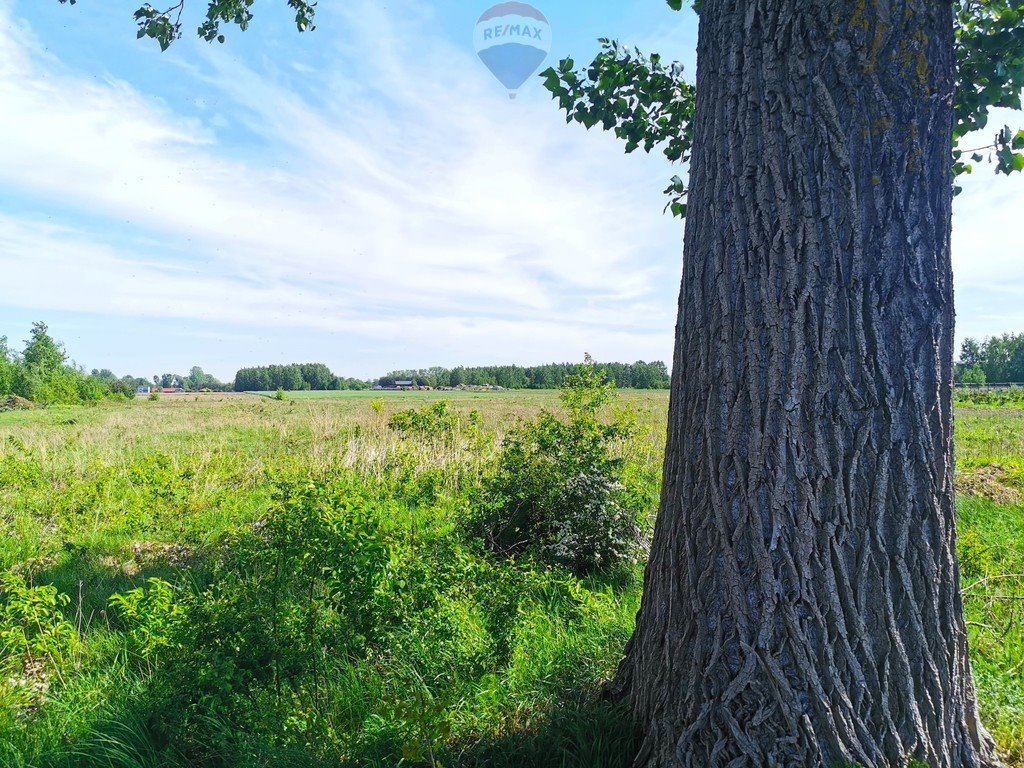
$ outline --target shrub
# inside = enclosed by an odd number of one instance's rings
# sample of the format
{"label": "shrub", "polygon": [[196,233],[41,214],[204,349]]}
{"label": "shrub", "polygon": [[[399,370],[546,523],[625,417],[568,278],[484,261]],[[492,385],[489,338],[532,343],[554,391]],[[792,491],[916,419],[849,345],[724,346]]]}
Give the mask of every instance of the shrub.
{"label": "shrub", "polygon": [[129,647],[141,657],[155,656],[159,650],[169,645],[183,618],[183,609],[175,600],[173,587],[166,581],[153,577],[148,579],[145,587],[136,588],[125,593],[112,595],[109,602],[111,607],[127,626]]}
{"label": "shrub", "polygon": [[118,397],[127,400],[134,400],[136,393],[136,388],[132,382],[124,380],[116,380],[108,384],[110,394],[114,397]]}
{"label": "shrub", "polygon": [[30,586],[21,575],[8,573],[0,577],[0,701],[20,709],[33,706],[47,691],[49,671],[61,667],[78,645],[78,634],[74,625],[65,619],[63,610],[70,602],[69,597],[50,585]]}
{"label": "shrub", "polygon": [[448,401],[443,400],[419,409],[410,409],[399,411],[392,415],[388,422],[389,428],[406,436],[413,436],[423,440],[451,443],[457,441],[460,437],[475,438],[480,436],[482,425],[482,417],[478,410],[472,410],[466,419],[457,412],[450,410]]}
{"label": "shrub", "polygon": [[545,411],[536,421],[520,423],[508,433],[498,459],[496,471],[485,483],[474,522],[487,547],[503,556],[529,552],[548,563],[567,567],[579,574],[586,574],[635,559],[640,550],[641,532],[639,521],[645,510],[638,507],[643,495],[631,492],[623,483],[623,461],[616,448],[635,436],[635,427],[627,418],[605,423],[599,417],[599,412],[614,396],[614,386],[588,365],[566,379],[560,398],[569,415],[564,421]]}
{"label": "shrub", "polygon": [[9,573],[0,578],[0,656],[6,664],[22,661],[26,663],[46,660],[56,662],[63,660],[76,645],[77,635],[74,626],[64,618],[63,611],[71,599],[51,585],[30,586],[21,575]]}
{"label": "shrub", "polygon": [[275,399],[279,401],[285,401],[285,391],[282,387],[278,387],[275,394]]}
{"label": "shrub", "polygon": [[[289,694],[311,678],[321,679],[325,663],[360,653],[375,635],[377,599],[391,556],[379,533],[373,508],[355,488],[306,482],[281,485],[269,516],[255,525],[255,531],[225,542],[223,559],[214,568],[210,586],[187,597],[184,620],[176,623],[175,652],[167,655],[164,683],[169,685],[164,697],[166,726],[178,735],[206,719],[230,714],[258,730],[266,725],[248,720],[244,703],[262,701],[263,716],[273,719],[280,708],[287,708]],[[130,602],[140,603],[138,594]]]}

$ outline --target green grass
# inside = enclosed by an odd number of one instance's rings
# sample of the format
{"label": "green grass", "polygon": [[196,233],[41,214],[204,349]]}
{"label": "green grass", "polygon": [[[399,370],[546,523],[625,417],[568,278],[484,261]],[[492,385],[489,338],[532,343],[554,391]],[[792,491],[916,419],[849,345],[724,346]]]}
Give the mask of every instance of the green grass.
{"label": "green grass", "polygon": [[[522,562],[498,562],[467,542],[464,527],[473,492],[505,429],[545,408],[560,412],[555,392],[289,392],[284,401],[256,395],[190,395],[97,406],[0,413],[0,568],[68,596],[57,617],[39,621],[23,639],[52,645],[38,666],[7,661],[0,680],[0,766],[417,766],[626,766],[631,755],[633,732],[625,714],[597,698],[631,631],[640,592],[640,568],[587,578]],[[958,519],[966,610],[984,721],[1011,759],[1024,757],[1024,582],[1024,559],[1024,409],[985,407],[957,409]],[[447,440],[404,436],[386,427],[391,414],[442,399],[461,416],[480,411],[484,437]],[[638,411],[646,432],[627,457],[643,483],[660,472],[668,400],[665,392],[623,392],[619,402]],[[147,586],[155,577],[174,586],[173,604],[163,604],[152,589],[140,593],[140,615],[128,619],[110,599]],[[317,517],[310,512],[352,499],[367,517]],[[359,573],[373,574],[372,588],[356,601],[336,597],[360,586]],[[308,500],[310,477],[330,503]],[[194,620],[185,630],[174,623],[178,609]]]}
{"label": "green grass", "polygon": [[[519,765],[558,766],[625,765],[633,730],[618,710],[597,700],[599,684],[613,671],[638,605],[639,583],[636,570],[599,581],[523,563],[498,563],[467,545],[461,528],[469,493],[505,428],[546,408],[559,411],[556,393],[446,393],[456,413],[482,412],[483,437],[471,441],[407,438],[386,426],[394,412],[440,399],[436,393],[336,393],[341,397],[272,399],[253,395],[176,396],[112,406],[0,414],[0,566],[69,596],[63,611],[77,639],[39,669],[7,659],[3,677],[18,681],[0,700],[0,762],[12,766],[359,765]],[[275,494],[282,484],[300,488],[312,477],[335,498],[360,493],[374,500],[373,533],[355,537],[360,542],[378,542],[388,555],[370,619],[354,619],[332,609],[323,569],[338,574],[331,584],[348,584],[360,549],[329,556],[308,583],[314,599],[290,582],[271,598],[259,579],[231,593],[244,574],[264,574],[262,526],[275,519]],[[130,622],[113,607],[111,597],[144,587],[155,577],[173,585],[177,601],[210,635],[175,637],[171,657],[140,652],[132,635],[164,625],[158,609]],[[656,462],[667,396],[623,396],[646,413],[650,433],[634,460]],[[251,668],[233,672],[222,665],[243,658],[247,641],[259,643],[297,622],[296,633],[267,657],[255,651]],[[281,552],[280,579],[301,571],[309,552]],[[312,635],[346,642],[319,657],[315,646],[298,648]],[[336,528],[321,529],[328,547],[342,546]],[[264,680],[265,657],[286,671]],[[220,642],[234,644],[227,660],[215,652]],[[220,682],[208,690],[196,683],[205,674]],[[309,545],[311,532],[283,539]],[[256,623],[248,625],[247,605],[259,610]]]}

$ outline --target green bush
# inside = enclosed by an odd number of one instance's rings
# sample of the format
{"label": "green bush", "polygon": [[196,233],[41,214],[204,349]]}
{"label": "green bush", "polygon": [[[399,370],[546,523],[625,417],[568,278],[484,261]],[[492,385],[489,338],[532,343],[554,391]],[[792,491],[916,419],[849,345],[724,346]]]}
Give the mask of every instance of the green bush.
{"label": "green bush", "polygon": [[535,421],[521,422],[506,435],[494,474],[486,480],[480,496],[475,523],[488,549],[505,556],[528,552],[551,564],[567,567],[579,574],[586,574],[635,560],[641,550],[641,519],[646,510],[639,503],[644,497],[623,484],[624,462],[618,449],[637,434],[629,418],[605,423],[598,414],[612,400],[615,387],[590,366],[585,366],[566,379],[560,398],[569,415],[563,420],[546,411]]}
{"label": "green bush", "polygon": [[128,648],[151,663],[156,661],[160,650],[170,645],[175,634],[180,628],[184,613],[182,606],[176,601],[173,586],[162,579],[150,577],[145,585],[122,594],[115,593],[109,600],[111,608],[127,627]]}
{"label": "green bush", "polygon": [[478,437],[482,427],[482,417],[478,410],[473,410],[465,418],[457,412],[450,410],[448,401],[443,400],[419,409],[410,409],[399,411],[392,415],[388,422],[389,428],[406,436],[428,441],[451,443],[456,441],[461,437]]}
{"label": "green bush", "polygon": [[20,575],[8,573],[0,576],[0,703],[6,703],[18,709],[30,707],[45,693],[49,685],[47,679],[51,671],[59,668],[66,662],[78,645],[78,634],[74,625],[65,619],[63,611],[70,601],[69,597],[51,585],[32,586]]}
{"label": "green bush", "polygon": [[127,400],[134,400],[136,393],[136,387],[132,382],[124,380],[117,380],[107,384],[111,396],[121,398]]}
{"label": "green bush", "polygon": [[257,729],[264,726],[246,717],[244,703],[260,700],[268,717],[275,717],[290,695],[310,677],[320,675],[327,660],[360,654],[374,636],[379,595],[391,557],[379,534],[374,507],[353,487],[309,483],[283,484],[267,517],[255,526],[255,531],[225,542],[224,557],[215,565],[211,585],[188,598],[185,605],[187,620],[177,623],[176,652],[169,655],[164,681],[170,685],[165,720],[178,736],[206,718],[233,713],[243,724]]}

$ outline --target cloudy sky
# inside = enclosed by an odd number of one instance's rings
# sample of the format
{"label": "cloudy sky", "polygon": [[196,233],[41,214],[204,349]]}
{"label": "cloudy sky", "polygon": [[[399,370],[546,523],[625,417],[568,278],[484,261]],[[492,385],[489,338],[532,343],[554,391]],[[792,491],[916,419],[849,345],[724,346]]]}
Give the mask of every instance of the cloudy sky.
{"label": "cloudy sky", "polygon": [[[369,378],[394,368],[581,359],[585,351],[602,360],[669,359],[681,260],[682,224],[662,213],[662,190],[675,170],[657,157],[625,156],[614,137],[567,124],[536,82],[511,102],[472,49],[473,25],[490,2],[320,2],[316,32],[297,35],[282,3],[258,3],[250,31],[227,30],[228,44],[211,46],[188,35],[162,55],[152,41],[136,41],[130,3],[81,0],[72,8],[50,0],[0,0],[0,332],[18,345],[33,320],[45,320],[80,364],[144,376],[198,366],[226,379],[241,365],[323,360],[339,374]],[[960,337],[1024,330],[1024,253],[1010,222],[1024,209],[1024,179],[995,178],[985,171],[968,180],[955,208],[954,241]],[[618,37],[692,65],[696,28],[692,14],[671,12],[661,0],[534,3],[549,16],[553,32],[552,60],[568,54],[589,61],[601,36]],[[202,0],[188,0],[185,29],[195,29]]]}

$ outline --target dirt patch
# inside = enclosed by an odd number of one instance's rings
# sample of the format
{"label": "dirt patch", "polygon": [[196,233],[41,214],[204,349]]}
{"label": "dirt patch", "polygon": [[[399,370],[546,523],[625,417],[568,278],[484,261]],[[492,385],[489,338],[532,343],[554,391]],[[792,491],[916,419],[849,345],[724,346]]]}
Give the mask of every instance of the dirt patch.
{"label": "dirt patch", "polygon": [[157,564],[164,564],[176,567],[187,565],[193,558],[195,553],[193,549],[182,545],[156,542],[134,542],[131,547],[135,562],[142,566]]}
{"label": "dirt patch", "polygon": [[33,410],[35,406],[32,402],[17,395],[10,395],[0,400],[0,412],[11,411]]}
{"label": "dirt patch", "polygon": [[135,577],[146,568],[157,567],[165,567],[180,568],[189,565],[195,557],[195,551],[191,548],[177,544],[143,541],[136,541],[131,544],[130,554],[125,553],[101,556],[98,561],[107,569],[118,571],[129,577]]}
{"label": "dirt patch", "polygon": [[1024,505],[1024,494],[1020,489],[1013,487],[1005,469],[998,465],[990,465],[972,469],[962,470],[957,472],[955,483],[957,493],[963,495],[971,495],[980,497],[1001,505],[1019,506]]}
{"label": "dirt patch", "polygon": [[30,579],[36,574],[49,568],[55,565],[57,561],[57,557],[51,553],[32,557],[15,564],[11,568],[12,573],[18,574]]}

